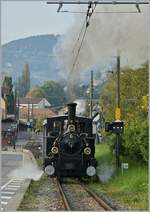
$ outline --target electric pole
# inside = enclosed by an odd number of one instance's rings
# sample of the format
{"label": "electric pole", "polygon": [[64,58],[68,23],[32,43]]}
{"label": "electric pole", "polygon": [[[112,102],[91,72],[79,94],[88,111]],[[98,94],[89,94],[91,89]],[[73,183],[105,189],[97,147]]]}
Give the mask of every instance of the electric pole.
{"label": "electric pole", "polygon": [[93,71],[91,71],[91,75],[90,86],[90,118],[92,118],[93,106]]}
{"label": "electric pole", "polygon": [[[120,120],[121,118],[120,103],[120,56],[118,53],[117,60],[117,88],[116,103],[116,108],[115,117],[116,121],[122,121]],[[117,133],[116,136],[116,145],[115,149],[116,157],[116,168],[120,168],[120,141],[121,141],[120,137],[120,133]]]}
{"label": "electric pole", "polygon": [[117,106],[120,110],[120,55],[118,55],[117,58]]}
{"label": "electric pole", "polygon": [[[17,93],[17,108],[18,106],[17,113],[17,123],[19,127],[19,122],[20,114],[19,115],[20,111],[20,107],[19,96],[18,90]],[[18,132],[19,130],[19,129],[18,127]]]}
{"label": "electric pole", "polygon": [[15,87],[14,89],[14,103],[13,101],[14,114],[15,122],[17,119],[17,91]]}
{"label": "electric pole", "polygon": [[30,108],[29,99],[28,97],[28,117],[27,118],[29,123],[30,119],[30,110],[29,106]]}
{"label": "electric pole", "polygon": [[27,120],[27,126],[28,138],[30,141],[30,129],[31,125],[30,120],[30,102],[28,97],[28,112],[27,117],[28,115]]}
{"label": "electric pole", "polygon": [[32,121],[33,119],[33,102],[32,104]]}
{"label": "electric pole", "polygon": [[33,105],[33,101],[32,103],[32,114],[31,112],[32,116],[31,114],[32,118],[32,128],[31,128],[33,132],[33,121],[34,117],[33,114],[34,110]]}

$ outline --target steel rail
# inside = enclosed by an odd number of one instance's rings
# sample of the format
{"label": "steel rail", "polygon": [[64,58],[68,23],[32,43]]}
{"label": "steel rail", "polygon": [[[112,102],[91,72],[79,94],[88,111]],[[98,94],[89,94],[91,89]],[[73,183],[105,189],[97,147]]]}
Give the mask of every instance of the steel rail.
{"label": "steel rail", "polygon": [[78,1],[80,0],[76,1],[66,0],[62,1],[50,0],[52,1],[47,1],[47,4],[88,4],[92,3],[92,4],[111,5],[128,5],[126,4],[134,5],[139,4],[137,5],[145,4],[149,4],[150,2],[149,0],[132,0],[124,1],[118,0],[120,1],[114,0],[99,0],[91,1],[93,0],[89,1],[91,0],[83,1],[84,0]]}
{"label": "steel rail", "polygon": [[56,178],[57,184],[58,187],[63,201],[65,208],[67,211],[71,211],[71,209],[68,202],[66,197],[63,191],[63,189],[60,182],[58,178]]}
{"label": "steel rail", "polygon": [[96,194],[84,185],[80,183],[80,184],[85,190],[88,194],[94,198],[97,203],[107,211],[112,211],[113,209],[107,204]]}

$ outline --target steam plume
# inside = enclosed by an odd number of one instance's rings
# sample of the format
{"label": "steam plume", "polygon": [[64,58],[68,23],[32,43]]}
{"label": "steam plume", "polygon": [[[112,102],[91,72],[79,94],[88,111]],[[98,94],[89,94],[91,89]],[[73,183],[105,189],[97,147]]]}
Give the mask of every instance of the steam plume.
{"label": "steam plume", "polygon": [[[121,56],[121,66],[139,66],[148,60],[148,6],[141,6],[142,13],[133,13],[137,11],[135,6],[126,6],[114,5],[112,6],[97,6],[95,12],[92,17],[87,32],[75,69],[74,74],[75,77],[78,77],[80,71],[90,69],[93,65],[100,64],[104,65],[108,68],[110,66],[115,66],[115,58],[112,57],[117,55],[118,50]],[[78,17],[76,14],[76,20],[73,26],[69,30],[67,34],[60,42],[55,50],[56,51],[63,55],[62,60],[62,64],[65,65],[65,70],[70,71],[76,54],[79,46],[79,42],[77,42],[74,52],[72,52],[78,36],[82,26],[85,19],[85,14],[78,14]],[[133,12],[131,13],[95,13],[99,11],[108,12]],[[75,10],[86,11],[84,7],[78,6]]]}

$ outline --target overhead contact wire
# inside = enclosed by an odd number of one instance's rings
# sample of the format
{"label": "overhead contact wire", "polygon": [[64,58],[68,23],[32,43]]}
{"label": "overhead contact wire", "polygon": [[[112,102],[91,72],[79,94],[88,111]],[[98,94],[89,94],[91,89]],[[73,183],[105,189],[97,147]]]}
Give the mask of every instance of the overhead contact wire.
{"label": "overhead contact wire", "polygon": [[78,42],[79,41],[84,28],[85,22],[86,24],[86,18],[83,23],[82,27],[80,31],[77,39],[75,43],[74,47],[72,51],[73,54],[75,49],[75,48]]}
{"label": "overhead contact wire", "polygon": [[73,72],[75,66],[80,52],[81,48],[82,47],[85,36],[86,35],[87,27],[86,28],[83,35],[80,46],[77,53],[72,67],[71,72]]}
{"label": "overhead contact wire", "polygon": [[87,30],[88,26],[89,26],[89,22],[96,7],[96,4],[94,8],[92,11],[91,16],[90,14],[89,18],[87,22],[87,18],[89,14],[89,7],[88,9],[85,21],[86,21],[86,26],[81,42],[76,56],[71,70],[70,73],[72,73],[77,62],[80,51],[82,47],[83,43]]}

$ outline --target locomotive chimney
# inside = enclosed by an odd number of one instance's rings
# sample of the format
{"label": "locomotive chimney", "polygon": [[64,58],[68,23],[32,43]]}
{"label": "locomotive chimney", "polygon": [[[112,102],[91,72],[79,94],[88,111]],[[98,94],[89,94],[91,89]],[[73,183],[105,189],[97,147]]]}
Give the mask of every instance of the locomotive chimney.
{"label": "locomotive chimney", "polygon": [[75,122],[76,108],[77,104],[75,103],[71,103],[67,105],[68,107],[68,125],[73,124],[74,126]]}

